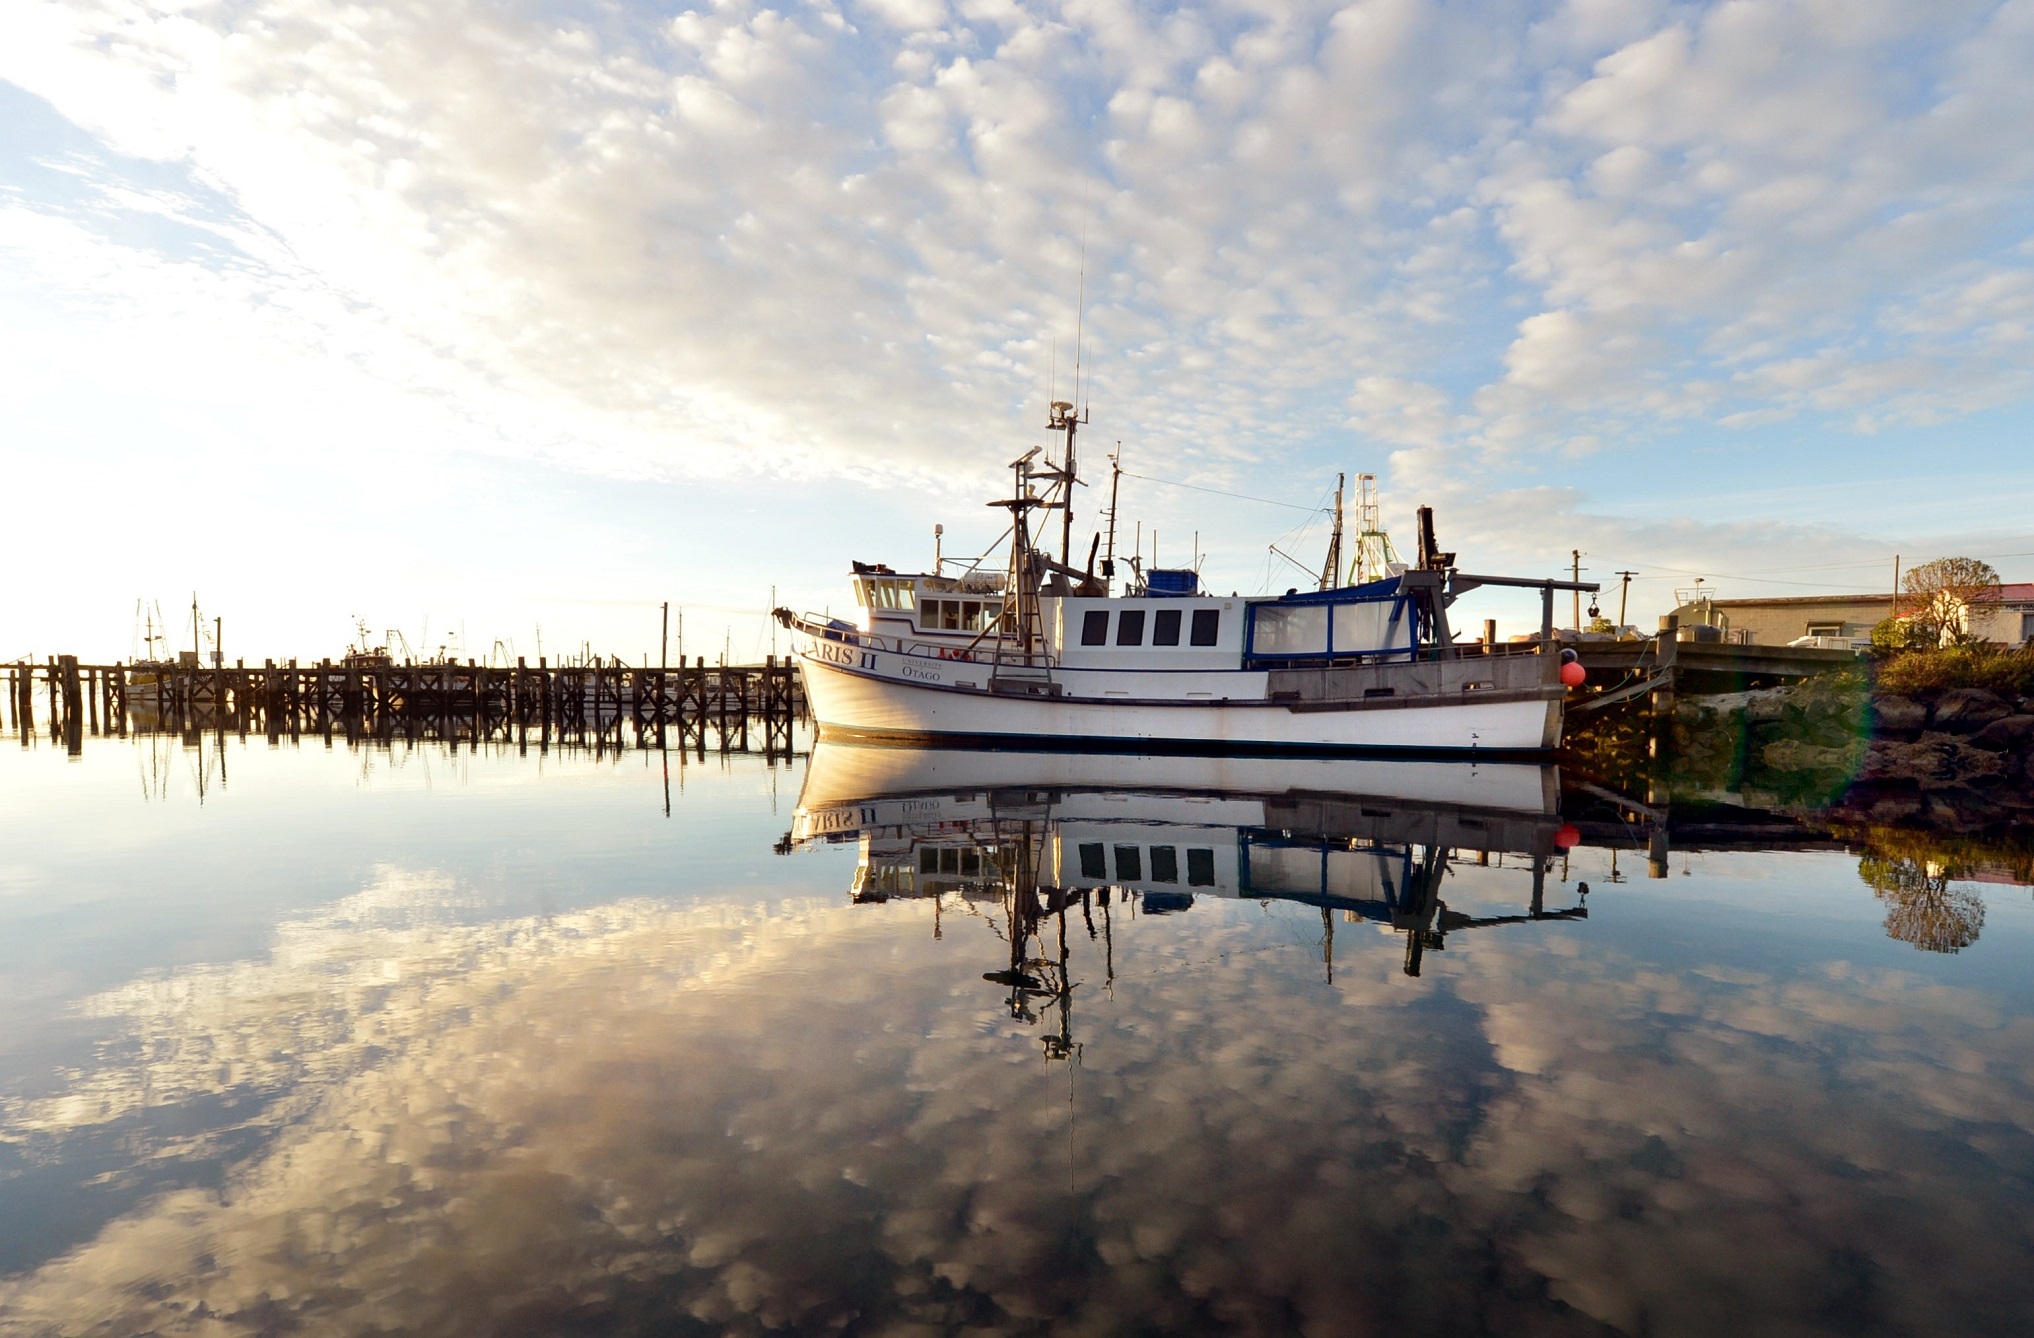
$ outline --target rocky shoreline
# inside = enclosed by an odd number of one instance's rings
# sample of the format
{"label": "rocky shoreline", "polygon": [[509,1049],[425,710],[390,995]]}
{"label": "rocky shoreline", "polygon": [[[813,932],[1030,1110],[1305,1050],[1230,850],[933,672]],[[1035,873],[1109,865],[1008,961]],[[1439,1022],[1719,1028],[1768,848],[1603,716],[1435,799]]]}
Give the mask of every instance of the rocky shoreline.
{"label": "rocky shoreline", "polygon": [[1661,731],[1642,707],[1583,725],[1573,738],[1573,752],[1586,768],[1665,798],[1696,800],[1735,796],[1747,805],[1831,822],[1920,827],[1953,832],[1974,832],[2034,824],[2034,699],[1967,686],[1912,696],[1878,692],[1861,674],[1818,678],[1779,688],[1679,698],[1664,751],[1649,742]]}
{"label": "rocky shoreline", "polygon": [[1928,700],[1876,694],[1871,698],[1871,734],[1854,782],[1839,804],[1872,821],[1900,823],[1924,816],[1933,825],[1963,826],[2024,816],[2034,808],[2034,698],[2007,698],[1982,688],[1955,688]]}

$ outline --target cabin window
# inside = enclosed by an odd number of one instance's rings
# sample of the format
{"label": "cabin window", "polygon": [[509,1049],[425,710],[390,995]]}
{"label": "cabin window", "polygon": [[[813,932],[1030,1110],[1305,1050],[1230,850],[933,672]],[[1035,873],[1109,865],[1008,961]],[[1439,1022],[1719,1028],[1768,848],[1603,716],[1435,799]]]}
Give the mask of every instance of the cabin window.
{"label": "cabin window", "polygon": [[1256,606],[1253,615],[1252,652],[1258,656],[1317,656],[1328,651],[1328,608],[1324,605],[1266,605]]}
{"label": "cabin window", "polygon": [[1144,610],[1125,610],[1119,614],[1116,644],[1120,646],[1139,646],[1143,644],[1145,614]]}
{"label": "cabin window", "polygon": [[1163,883],[1177,883],[1179,879],[1178,861],[1176,848],[1169,846],[1155,846],[1150,849],[1151,881]]}
{"label": "cabin window", "polygon": [[919,848],[919,872],[923,874],[947,874],[976,875],[980,869],[980,855],[974,848],[936,847],[927,846]]}
{"label": "cabin window", "polygon": [[992,602],[928,599],[923,602],[920,612],[919,625],[923,630],[981,631],[993,626],[1001,614],[1001,605]]}
{"label": "cabin window", "polygon": [[1335,605],[1333,619],[1333,649],[1337,654],[1371,652],[1391,648],[1404,648],[1410,639],[1410,629],[1404,616],[1405,604],[1399,600],[1377,600]]}
{"label": "cabin window", "polygon": [[1106,882],[1108,878],[1104,845],[1098,842],[1081,844],[1078,849],[1081,876],[1086,879]]}
{"label": "cabin window", "polygon": [[1107,610],[1090,610],[1084,614],[1082,627],[1081,644],[1085,646],[1105,645],[1107,640],[1109,617]]}
{"label": "cabin window", "polygon": [[1189,887],[1209,887],[1215,885],[1214,854],[1212,849],[1188,848],[1187,853],[1187,879]]}
{"label": "cabin window", "polygon": [[1152,646],[1177,646],[1179,642],[1182,616],[1180,609],[1161,609],[1154,614],[1153,625]]}
{"label": "cabin window", "polygon": [[1844,625],[1839,623],[1808,623],[1806,629],[1806,635],[1835,637],[1843,635]]}
{"label": "cabin window", "polygon": [[1196,647],[1215,646],[1218,642],[1220,610],[1208,608],[1194,610],[1191,627],[1191,644]]}
{"label": "cabin window", "polygon": [[911,610],[914,606],[914,588],[909,581],[880,578],[857,580],[857,596],[864,607],[873,608]]}
{"label": "cabin window", "polygon": [[1142,881],[1141,847],[1133,845],[1119,845],[1114,848],[1117,882],[1135,882]]}

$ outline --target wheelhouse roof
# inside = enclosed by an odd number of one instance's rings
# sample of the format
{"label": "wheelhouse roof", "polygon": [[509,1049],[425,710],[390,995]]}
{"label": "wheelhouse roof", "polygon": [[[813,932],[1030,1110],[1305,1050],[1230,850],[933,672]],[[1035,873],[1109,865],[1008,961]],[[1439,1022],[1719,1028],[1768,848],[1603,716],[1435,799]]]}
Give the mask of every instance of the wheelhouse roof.
{"label": "wheelhouse roof", "polygon": [[1388,577],[1375,581],[1321,591],[1302,591],[1252,602],[1292,604],[1331,604],[1385,599],[1398,595],[1400,588],[1399,577]]}

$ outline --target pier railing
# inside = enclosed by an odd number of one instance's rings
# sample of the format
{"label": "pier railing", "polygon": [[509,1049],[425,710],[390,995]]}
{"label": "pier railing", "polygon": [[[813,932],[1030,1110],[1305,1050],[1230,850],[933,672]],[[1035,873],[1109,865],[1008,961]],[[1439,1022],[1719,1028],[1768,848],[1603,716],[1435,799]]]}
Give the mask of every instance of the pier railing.
{"label": "pier railing", "polygon": [[0,665],[6,683],[7,727],[25,742],[40,730],[78,752],[86,735],[226,732],[284,737],[527,742],[595,747],[670,746],[703,752],[711,741],[719,751],[790,753],[794,728],[807,715],[802,686],[792,659],[770,656],[762,665],[681,665],[652,668],[609,664],[492,666],[476,663],[283,662],[82,664],[73,656]]}

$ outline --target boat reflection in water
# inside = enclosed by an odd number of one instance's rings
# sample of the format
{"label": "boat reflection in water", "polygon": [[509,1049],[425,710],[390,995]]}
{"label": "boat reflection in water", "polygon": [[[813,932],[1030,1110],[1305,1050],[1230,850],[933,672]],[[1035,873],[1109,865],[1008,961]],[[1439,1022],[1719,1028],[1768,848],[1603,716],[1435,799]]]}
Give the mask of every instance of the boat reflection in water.
{"label": "boat reflection in water", "polygon": [[[788,843],[860,843],[851,896],[858,905],[912,897],[997,907],[1005,918],[1009,961],[983,978],[1008,989],[1011,1015],[1035,1023],[1041,1007],[1057,1010],[1058,1033],[1043,1042],[1052,1058],[1072,1052],[1070,942],[1085,936],[1099,945],[1106,979],[1114,980],[1112,915],[1127,909],[1146,915],[1186,912],[1202,897],[1302,903],[1321,911],[1323,970],[1332,981],[1335,917],[1387,926],[1404,937],[1404,974],[1418,976],[1424,953],[1444,949],[1450,934],[1492,926],[1587,918],[1586,904],[1550,910],[1544,904],[1549,862],[1573,837],[1557,815],[1558,779],[1554,767],[1365,761],[1110,756],[881,748],[823,743],[813,755]],[[1445,896],[1451,872],[1461,863],[1515,868],[1519,913],[1473,917],[1449,909]]]}

